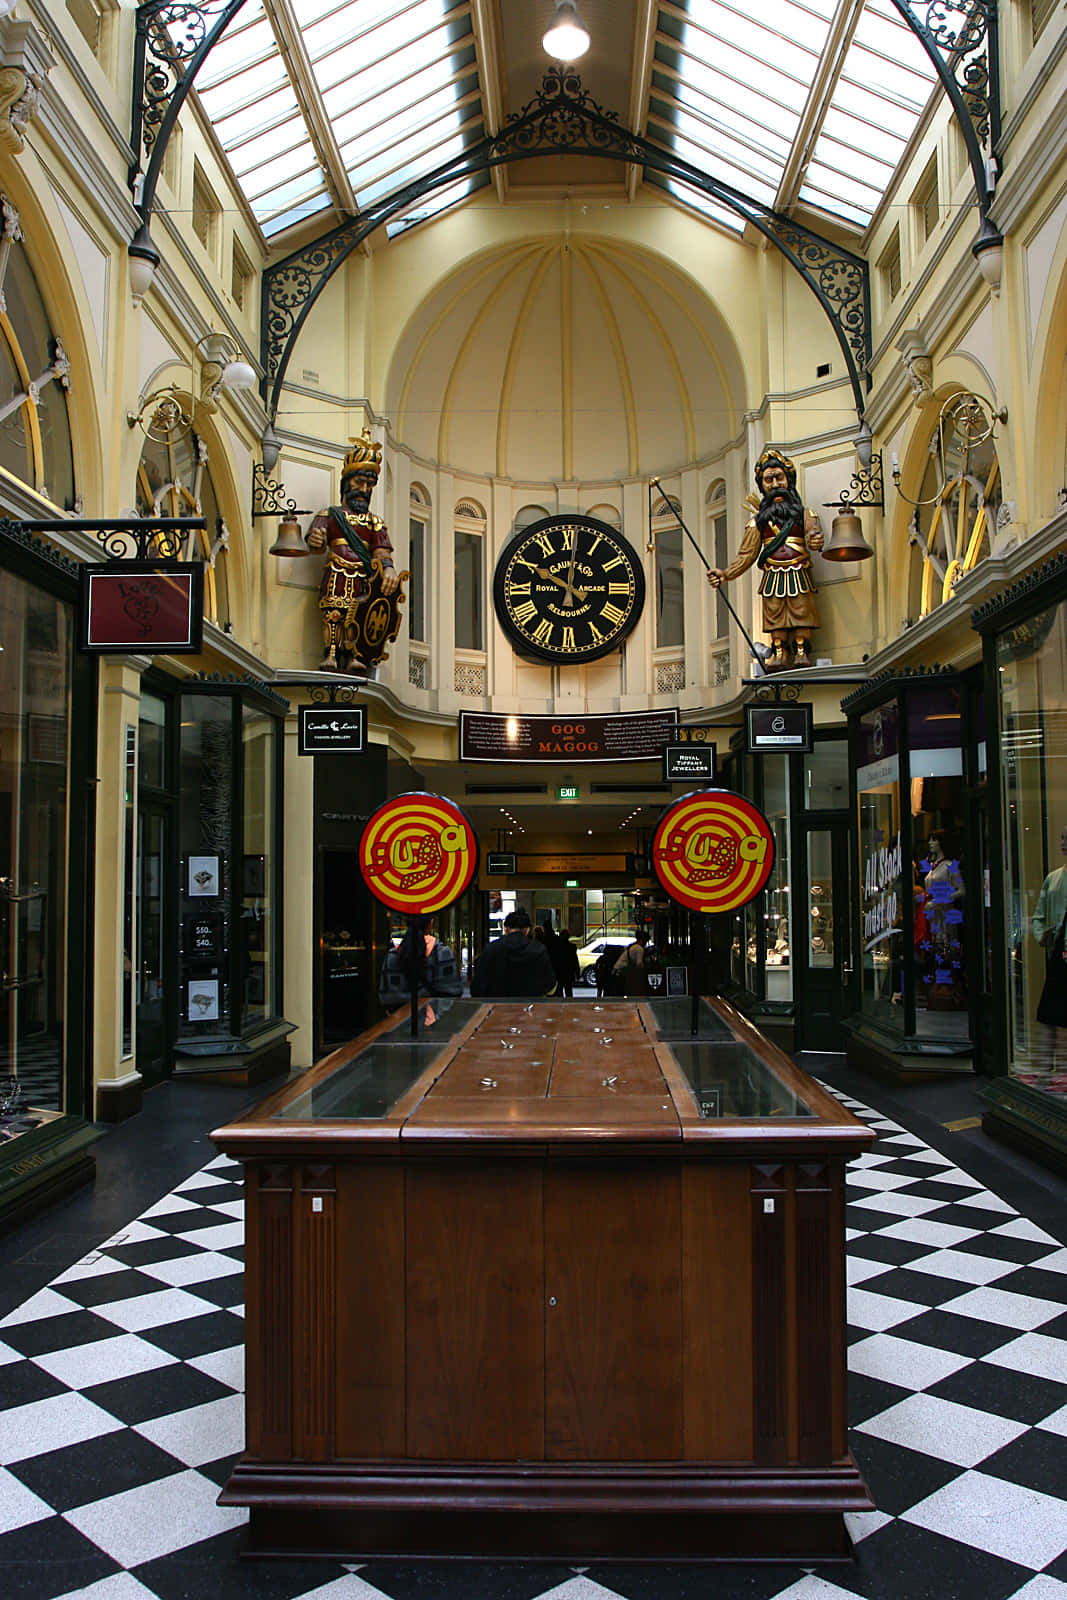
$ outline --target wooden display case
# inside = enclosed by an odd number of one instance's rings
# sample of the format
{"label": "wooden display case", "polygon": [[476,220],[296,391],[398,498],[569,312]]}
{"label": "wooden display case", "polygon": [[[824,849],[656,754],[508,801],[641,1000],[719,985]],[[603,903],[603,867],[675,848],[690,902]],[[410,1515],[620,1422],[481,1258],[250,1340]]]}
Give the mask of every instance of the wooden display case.
{"label": "wooden display case", "polygon": [[438,1003],[413,1039],[407,1012],[383,1022],[213,1139],[246,1166],[247,1439],[220,1501],[249,1507],[252,1551],[563,1556],[844,1555],[849,1548],[842,1513],[871,1506],[846,1440],[844,1164],[875,1136],[721,1001],[701,1002],[696,1037],[688,999],[650,1002]]}

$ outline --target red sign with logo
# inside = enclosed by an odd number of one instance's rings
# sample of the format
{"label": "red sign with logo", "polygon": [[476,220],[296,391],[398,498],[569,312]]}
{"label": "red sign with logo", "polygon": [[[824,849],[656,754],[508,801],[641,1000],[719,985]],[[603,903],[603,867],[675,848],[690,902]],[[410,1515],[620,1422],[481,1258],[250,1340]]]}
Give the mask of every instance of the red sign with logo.
{"label": "red sign with logo", "polygon": [[429,915],[453,903],[471,883],[478,865],[477,837],[467,818],[450,799],[427,793],[409,793],[384,803],[368,820],[361,839],[359,857],[361,873],[372,895],[391,909],[411,915]]}
{"label": "red sign with logo", "polygon": [[773,831],[764,815],[745,798],[728,790],[706,790],[685,795],[662,814],[654,835],[651,854],[654,870],[668,895],[691,910],[709,913],[730,911],[750,901],[765,885],[773,868],[775,852]]}
{"label": "red sign with logo", "polygon": [[203,618],[203,563],[136,562],[131,560],[82,567],[82,648],[99,653],[153,652],[196,653],[201,649]]}

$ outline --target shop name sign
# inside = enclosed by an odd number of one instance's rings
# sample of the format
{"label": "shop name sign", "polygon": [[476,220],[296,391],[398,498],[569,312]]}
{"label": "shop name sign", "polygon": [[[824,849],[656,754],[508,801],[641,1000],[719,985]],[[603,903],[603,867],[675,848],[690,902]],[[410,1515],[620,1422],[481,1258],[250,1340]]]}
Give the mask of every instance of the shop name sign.
{"label": "shop name sign", "polygon": [[80,646],[85,652],[101,654],[158,653],[198,653],[202,647],[204,563],[161,560],[130,560],[83,565],[80,574]]}
{"label": "shop name sign", "polygon": [[899,832],[892,846],[882,846],[868,856],[864,868],[864,901],[875,902],[864,911],[863,928],[864,947],[868,949],[900,930],[898,889],[902,871],[902,852]]}
{"label": "shop name sign", "polygon": [[639,712],[609,716],[531,716],[460,712],[459,745],[460,760],[472,762],[542,762],[583,760],[601,762],[660,759],[664,745],[673,741],[678,725],[678,711],[674,709],[665,711]]}
{"label": "shop name sign", "polygon": [[304,705],[299,708],[299,732],[298,753],[302,756],[331,753],[350,754],[363,752],[366,744],[366,708],[362,706],[336,706]]}

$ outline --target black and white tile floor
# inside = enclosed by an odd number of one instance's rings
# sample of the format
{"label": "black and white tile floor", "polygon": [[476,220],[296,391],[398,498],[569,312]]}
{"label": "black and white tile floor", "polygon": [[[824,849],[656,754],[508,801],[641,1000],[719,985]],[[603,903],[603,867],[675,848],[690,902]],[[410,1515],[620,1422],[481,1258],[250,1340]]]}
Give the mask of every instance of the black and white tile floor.
{"label": "black and white tile floor", "polygon": [[42,1600],[457,1600],[957,1600],[1067,1600],[1067,1247],[900,1124],[842,1095],[880,1133],[877,1145],[850,1169],[848,1252],[852,1442],[878,1510],[850,1518],[856,1560],[813,1568],[768,1564],[628,1564],[241,1562],[243,1513],[214,1503],[242,1441],[242,1196],[239,1167],[215,1158],[0,1321],[0,1596]]}

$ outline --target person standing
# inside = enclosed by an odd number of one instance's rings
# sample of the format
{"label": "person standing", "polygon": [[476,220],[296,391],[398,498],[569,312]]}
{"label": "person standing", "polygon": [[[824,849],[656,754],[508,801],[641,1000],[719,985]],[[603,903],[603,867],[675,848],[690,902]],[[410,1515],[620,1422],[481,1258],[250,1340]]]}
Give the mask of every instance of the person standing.
{"label": "person standing", "polygon": [[577,951],[573,944],[568,930],[560,929],[554,936],[549,952],[559,992],[565,998],[572,999],[574,994],[574,985],[580,975],[580,964]]}
{"label": "person standing", "polygon": [[[1057,1068],[1057,1055],[1064,1036],[1062,1030],[1067,1029],[1067,864],[1053,869],[1043,882],[1031,921],[1032,934],[1046,953],[1046,975],[1036,1012],[1040,1042],[1040,1063],[1043,1071]],[[1060,836],[1061,851],[1067,861],[1067,826],[1063,826]]]}
{"label": "person standing", "polygon": [[545,944],[530,938],[531,926],[528,912],[519,906],[504,918],[504,934],[489,944],[475,963],[471,976],[470,990],[473,997],[529,998],[548,995],[556,990],[556,978]]}
{"label": "person standing", "polygon": [[[395,1009],[410,1000],[415,972],[419,928],[417,920],[407,931],[397,947],[388,951],[383,961],[379,982],[379,1000],[386,1009]],[[436,937],[431,925],[423,931],[424,953],[418,980],[419,997],[456,997],[462,994],[462,977],[454,952]]]}
{"label": "person standing", "polygon": [[645,948],[648,943],[648,934],[641,930],[615,963],[614,972],[622,977],[624,992],[627,997],[636,997],[647,996],[648,992],[647,973],[645,969]]}

